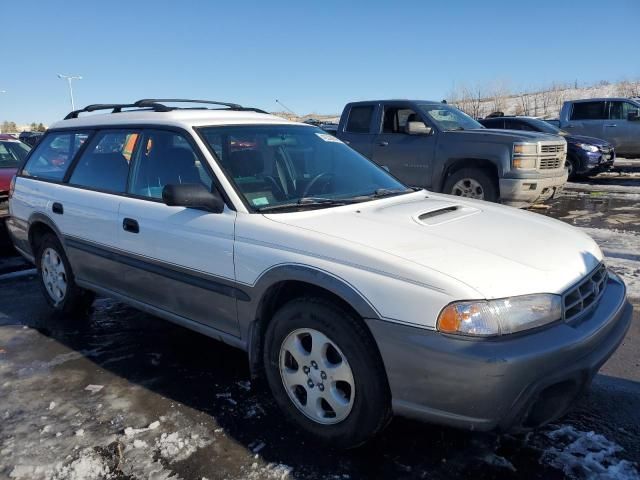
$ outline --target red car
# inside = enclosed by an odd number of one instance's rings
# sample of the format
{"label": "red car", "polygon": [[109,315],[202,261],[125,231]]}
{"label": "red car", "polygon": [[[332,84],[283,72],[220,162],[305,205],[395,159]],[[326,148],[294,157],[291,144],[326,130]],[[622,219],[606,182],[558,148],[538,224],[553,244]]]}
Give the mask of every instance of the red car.
{"label": "red car", "polygon": [[8,195],[11,179],[15,174],[19,165],[24,159],[30,150],[29,146],[21,142],[11,135],[4,135],[0,134],[0,217],[7,215],[8,211]]}

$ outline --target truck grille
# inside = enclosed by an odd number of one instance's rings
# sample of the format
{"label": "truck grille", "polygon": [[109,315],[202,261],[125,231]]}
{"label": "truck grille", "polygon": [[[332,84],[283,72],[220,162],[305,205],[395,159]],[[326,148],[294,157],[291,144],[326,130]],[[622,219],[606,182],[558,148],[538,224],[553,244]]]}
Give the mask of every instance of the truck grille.
{"label": "truck grille", "polygon": [[562,161],[560,158],[544,158],[540,159],[540,164],[539,168],[542,170],[551,169],[556,169],[561,167]]}
{"label": "truck grille", "polygon": [[577,285],[564,294],[563,301],[563,316],[565,321],[570,322],[591,307],[596,305],[603,294],[606,286],[607,274],[607,270],[605,264],[600,264],[596,269],[589,274]]}
{"label": "truck grille", "polygon": [[543,144],[542,146],[541,144],[541,153],[559,153],[564,152],[564,145]]}

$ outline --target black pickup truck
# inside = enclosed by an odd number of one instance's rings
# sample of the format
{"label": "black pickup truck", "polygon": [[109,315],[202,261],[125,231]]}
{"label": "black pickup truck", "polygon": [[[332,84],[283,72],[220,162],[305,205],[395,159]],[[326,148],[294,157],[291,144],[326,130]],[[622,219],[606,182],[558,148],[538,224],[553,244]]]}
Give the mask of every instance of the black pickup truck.
{"label": "black pickup truck", "polygon": [[567,179],[565,164],[567,149],[566,141],[562,137],[531,132],[486,129],[479,123],[456,108],[440,102],[413,100],[377,100],[350,103],[345,106],[338,126],[337,137],[362,154],[384,167],[406,184],[444,193],[503,203],[518,207],[525,207],[553,196],[559,192]]}

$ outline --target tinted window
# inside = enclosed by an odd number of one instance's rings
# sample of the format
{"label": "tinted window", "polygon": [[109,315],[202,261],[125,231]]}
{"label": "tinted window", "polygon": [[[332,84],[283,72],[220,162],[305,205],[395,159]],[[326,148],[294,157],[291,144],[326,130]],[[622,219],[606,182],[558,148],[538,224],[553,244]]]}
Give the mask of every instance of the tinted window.
{"label": "tinted window", "polygon": [[480,121],[480,123],[487,128],[492,129],[503,129],[505,128],[504,121],[503,119],[484,119]]}
{"label": "tinted window", "polygon": [[135,148],[140,136],[138,132],[128,130],[126,131],[106,131],[96,134],[78,162],[69,180],[70,184],[87,187],[98,190],[119,193],[125,192],[131,154]]}
{"label": "tinted window", "polygon": [[90,132],[59,132],[46,135],[44,139],[40,141],[25,166],[22,173],[27,176],[53,180],[62,180],[73,158],[81,146],[88,137]]}
{"label": "tinted window", "polygon": [[583,120],[606,119],[607,117],[605,110],[605,102],[599,101],[593,102],[586,102],[574,103],[571,118],[573,120]]}
{"label": "tinted window", "polygon": [[297,203],[303,198],[317,198],[346,201],[362,196],[372,196],[376,191],[387,190],[403,192],[408,190],[385,171],[319,128],[283,125],[257,126],[202,127],[204,138],[217,157],[220,165],[249,204],[257,209],[288,205],[294,209],[304,209],[304,204]]}
{"label": "tinted window", "polygon": [[523,121],[513,120],[506,120],[506,129],[514,130],[533,131],[538,131],[537,129],[527,123]]}
{"label": "tinted window", "polygon": [[383,133],[405,133],[406,126],[409,119],[412,121],[422,121],[413,110],[405,108],[389,107],[385,107],[383,121]]}
{"label": "tinted window", "polygon": [[610,104],[609,111],[609,118],[617,120],[622,119],[626,120],[630,112],[639,111],[640,107],[637,106],[629,102],[615,101],[608,103]]}
{"label": "tinted window", "polygon": [[372,115],[373,116],[374,106],[353,106],[350,111],[346,129],[347,132],[356,133],[369,133]]}
{"label": "tinted window", "polygon": [[140,148],[135,156],[135,160],[128,193],[161,200],[163,187],[170,184],[201,184],[210,190],[212,186],[212,179],[203,166],[191,145],[182,135],[167,131],[145,131]]}
{"label": "tinted window", "polygon": [[30,149],[26,144],[16,141],[0,141],[0,168],[18,167],[21,161],[25,159]]}

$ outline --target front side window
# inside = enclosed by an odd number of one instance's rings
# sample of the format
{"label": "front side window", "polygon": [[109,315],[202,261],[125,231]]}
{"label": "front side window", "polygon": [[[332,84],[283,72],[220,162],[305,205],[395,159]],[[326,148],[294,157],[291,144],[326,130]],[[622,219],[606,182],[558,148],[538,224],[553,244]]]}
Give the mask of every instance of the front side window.
{"label": "front side window", "polygon": [[21,142],[8,140],[10,141],[0,141],[0,168],[16,168],[26,157],[31,148]]}
{"label": "front side window", "polygon": [[119,193],[125,192],[131,154],[129,150],[133,151],[140,136],[138,131],[123,130],[113,131],[109,130],[97,133],[77,163],[69,180],[70,184],[108,192]]}
{"label": "front side window", "polygon": [[318,128],[286,125],[275,125],[263,126],[252,125],[227,127],[207,127],[200,129],[203,138],[238,191],[253,209],[261,211],[313,208],[335,204],[369,200],[381,195],[398,194],[411,191],[385,171],[347,146],[339,140]]}
{"label": "front side window", "polygon": [[444,104],[421,104],[419,108],[442,130],[447,131],[480,129],[484,128],[480,123],[458,109],[454,107]]}
{"label": "front side window", "polygon": [[346,131],[352,133],[369,133],[370,129],[371,121],[374,109],[374,105],[369,105],[367,106],[353,106],[350,111],[346,127]]}
{"label": "front side window", "polygon": [[385,107],[383,121],[383,133],[400,133],[405,134],[408,121],[422,121],[418,115],[411,109],[394,107]]}
{"label": "front side window", "polygon": [[630,102],[620,101],[613,101],[608,103],[610,104],[609,111],[609,119],[616,120],[627,120],[630,113],[639,111],[640,107]]}
{"label": "front side window", "polygon": [[584,102],[574,103],[571,116],[571,120],[601,120],[607,118],[605,107],[605,102],[601,101],[596,101],[592,102]]}
{"label": "front side window", "polygon": [[48,133],[38,144],[30,157],[22,172],[23,175],[50,180],[62,180],[72,160],[82,145],[87,139],[90,133],[89,131],[75,132],[65,132]]}
{"label": "front side window", "polygon": [[128,192],[134,195],[155,199],[161,199],[164,186],[172,184],[201,184],[210,190],[212,186],[212,179],[203,166],[190,143],[179,133],[157,130],[159,131],[145,131],[139,148],[136,154]]}

